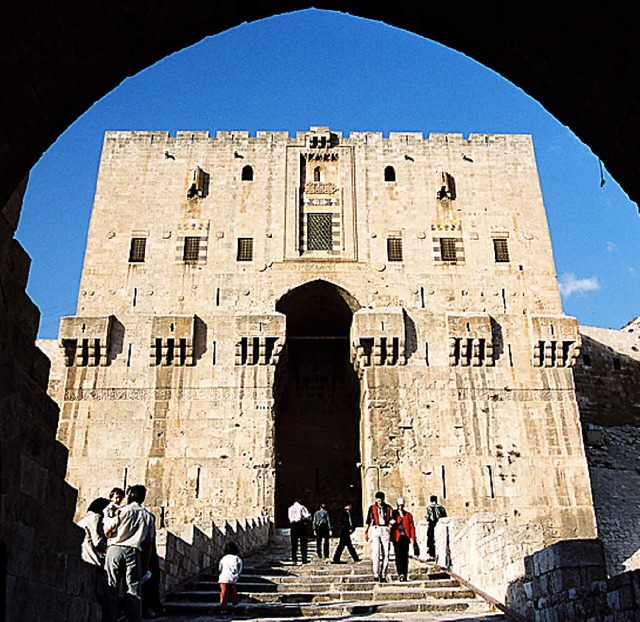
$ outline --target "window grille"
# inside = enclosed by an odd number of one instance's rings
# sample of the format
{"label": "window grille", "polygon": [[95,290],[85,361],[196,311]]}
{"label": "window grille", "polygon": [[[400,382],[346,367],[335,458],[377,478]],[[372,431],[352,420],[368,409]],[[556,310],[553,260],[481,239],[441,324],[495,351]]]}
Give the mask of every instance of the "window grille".
{"label": "window grille", "polygon": [[509,262],[510,260],[507,239],[499,239],[497,238],[493,240],[495,261],[498,263]]}
{"label": "window grille", "polygon": [[393,262],[403,262],[403,249],[402,238],[396,237],[392,237],[387,239],[387,253],[388,261]]}
{"label": "window grille", "polygon": [[333,248],[333,238],[332,215],[328,213],[309,213],[307,216],[307,250],[314,251],[321,251],[326,250],[331,251]]}
{"label": "window grille", "polygon": [[237,261],[253,261],[253,238],[238,238],[237,253]]}
{"label": "window grille", "polygon": [[456,242],[455,238],[440,238],[441,261],[450,261],[455,262],[457,258],[456,247]]}
{"label": "window grille", "polygon": [[146,244],[146,238],[134,237],[131,241],[129,257],[129,262],[145,262]]}
{"label": "window grille", "polygon": [[184,242],[183,261],[188,262],[196,262],[199,260],[200,246],[200,237],[195,237],[189,236],[184,238]]}

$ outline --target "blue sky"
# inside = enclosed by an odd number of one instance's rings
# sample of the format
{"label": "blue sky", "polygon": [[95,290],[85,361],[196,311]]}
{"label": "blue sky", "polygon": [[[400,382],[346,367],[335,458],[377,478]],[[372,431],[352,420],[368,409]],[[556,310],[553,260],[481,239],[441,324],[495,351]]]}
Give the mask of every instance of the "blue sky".
{"label": "blue sky", "polygon": [[640,263],[636,245],[640,237],[640,219],[636,207],[605,170],[602,188],[599,160],[575,136],[522,91],[473,60],[433,42],[383,24],[328,11],[307,10],[240,26],[180,51],[127,80],[93,106],[69,128],[43,156],[32,171],[17,236],[33,260],[27,291],[42,312],[39,338],[56,338],[60,315],[74,315],[103,135],[106,130],[208,130],[213,134],[220,130],[286,130],[293,134],[321,124],[348,135],[351,131],[399,131],[473,133],[527,133],[533,136],[565,313],[576,316],[582,324],[618,328],[640,314]]}

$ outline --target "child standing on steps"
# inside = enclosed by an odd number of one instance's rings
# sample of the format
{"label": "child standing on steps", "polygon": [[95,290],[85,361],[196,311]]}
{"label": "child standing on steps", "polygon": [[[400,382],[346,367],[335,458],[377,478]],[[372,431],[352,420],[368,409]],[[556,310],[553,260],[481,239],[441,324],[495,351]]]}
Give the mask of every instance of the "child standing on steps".
{"label": "child standing on steps", "polygon": [[225,614],[227,610],[227,604],[230,603],[235,607],[238,603],[238,597],[236,585],[243,568],[243,562],[239,555],[239,548],[234,542],[230,542],[225,545],[224,554],[219,563],[220,606],[220,613]]}

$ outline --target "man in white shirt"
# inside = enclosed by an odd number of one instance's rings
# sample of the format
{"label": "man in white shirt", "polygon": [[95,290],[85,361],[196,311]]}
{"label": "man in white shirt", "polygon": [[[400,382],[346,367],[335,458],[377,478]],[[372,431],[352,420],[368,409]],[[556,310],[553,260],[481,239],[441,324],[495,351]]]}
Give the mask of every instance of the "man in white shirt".
{"label": "man in white shirt", "polygon": [[108,539],[108,545],[105,563],[105,569],[107,574],[108,594],[105,619],[109,622],[117,622],[118,581],[120,574],[124,575],[126,590],[126,611],[128,622],[139,622],[142,618],[141,591],[140,579],[143,567],[143,555],[147,555],[149,544],[155,536],[155,522],[151,513],[141,506],[146,494],[146,488],[141,485],[134,485],[127,490],[127,504],[118,510],[114,518],[105,525],[105,533]]}
{"label": "man in white shirt", "polygon": [[297,497],[295,501],[288,511],[288,516],[290,524],[292,559],[293,563],[297,564],[297,556],[298,546],[300,546],[302,561],[303,564],[308,563],[307,554],[307,522],[311,515],[307,508],[301,504]]}

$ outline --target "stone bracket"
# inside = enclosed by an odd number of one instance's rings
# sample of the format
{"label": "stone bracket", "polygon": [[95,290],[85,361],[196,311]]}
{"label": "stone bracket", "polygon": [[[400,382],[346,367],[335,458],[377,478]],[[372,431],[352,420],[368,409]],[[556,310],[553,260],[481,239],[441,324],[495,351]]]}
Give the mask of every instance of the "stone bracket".
{"label": "stone bracket", "polygon": [[495,365],[493,331],[490,316],[485,314],[471,313],[465,314],[447,314],[447,331],[449,347],[449,362],[450,366],[490,367]]}
{"label": "stone bracket", "polygon": [[253,365],[277,365],[286,339],[286,316],[280,313],[266,313],[264,314],[254,314],[237,316],[236,321],[235,366]]}
{"label": "stone bracket", "polygon": [[531,325],[533,349],[533,367],[573,367],[579,355],[582,342],[578,322],[575,318],[566,316],[531,316]]}
{"label": "stone bracket", "polygon": [[371,309],[362,309],[354,313],[351,332],[351,361],[357,371],[362,371],[365,367],[376,366],[386,366],[405,365],[407,361],[405,347],[405,320],[403,308],[398,307]]}
{"label": "stone bracket", "polygon": [[61,318],[59,334],[59,344],[64,356],[65,366],[69,367],[74,366],[107,366],[109,362],[109,354],[111,346],[115,316],[85,317],[65,317]]}
{"label": "stone bracket", "polygon": [[152,323],[152,330],[150,344],[150,366],[191,366],[195,364],[194,346],[196,339],[197,316],[191,316],[154,316]]}

